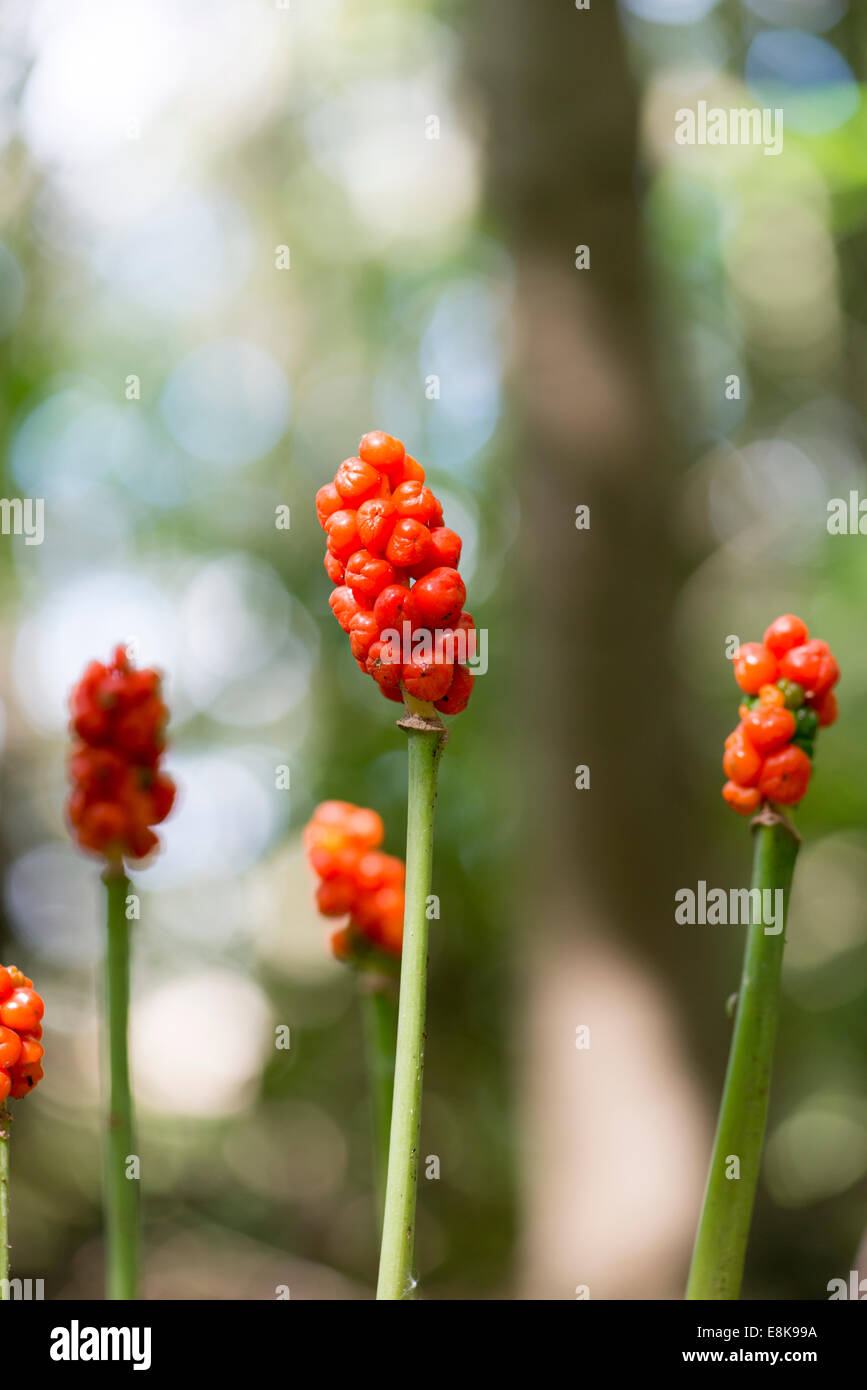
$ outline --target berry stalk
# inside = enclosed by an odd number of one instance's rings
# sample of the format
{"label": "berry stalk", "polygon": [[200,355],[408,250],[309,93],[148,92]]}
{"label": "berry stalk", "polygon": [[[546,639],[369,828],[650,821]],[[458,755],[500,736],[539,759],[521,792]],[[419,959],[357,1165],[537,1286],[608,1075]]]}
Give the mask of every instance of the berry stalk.
{"label": "berry stalk", "polygon": [[109,867],[103,875],[107,893],[107,931],[105,976],[106,1037],[110,1093],[105,1136],[105,1182],[107,1255],[106,1282],[107,1298],[114,1300],[136,1300],[138,1296],[139,1268],[139,1227],[140,1221],[138,1180],[127,1177],[127,1158],[134,1154],[134,1120],[128,1061],[128,1029],[130,962],[129,924],[126,917],[126,900],[130,885],[121,867]]}
{"label": "berry stalk", "polygon": [[363,972],[359,978],[360,999],[372,1112],[374,1157],[380,1227],[383,1220],[393,1098],[397,1019],[397,1001],[393,982],[378,974]]}
{"label": "berry stalk", "polygon": [[4,1290],[7,1286],[10,1269],[8,1222],[9,1218],[10,1143],[10,1133],[11,1117],[5,1104],[0,1104],[0,1302],[4,1297]]}
{"label": "berry stalk", "polygon": [[[776,817],[772,823],[756,823],[752,889],[759,889],[762,904],[765,890],[782,890],[783,926],[776,934],[766,934],[760,906],[756,912],[754,896],[732,1040],[715,1141],[686,1294],[687,1300],[735,1300],[739,1297],[761,1159],[779,1006],[785,918],[800,839],[787,823]],[[739,1176],[732,1176],[732,1157],[739,1159]]]}
{"label": "berry stalk", "polygon": [[432,706],[407,696],[411,716],[401,724],[407,730],[409,769],[405,909],[393,1099],[383,1230],[377,1300],[401,1301],[415,1297],[414,1244],[423,1073],[428,933],[427,900],[431,890],[434,822],[438,765],[445,732]]}

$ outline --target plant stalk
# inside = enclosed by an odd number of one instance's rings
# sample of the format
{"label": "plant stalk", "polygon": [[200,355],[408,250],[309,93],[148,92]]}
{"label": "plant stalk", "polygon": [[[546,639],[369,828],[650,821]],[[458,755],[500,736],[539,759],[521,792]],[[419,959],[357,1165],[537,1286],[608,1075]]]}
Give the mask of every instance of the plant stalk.
{"label": "plant stalk", "polygon": [[4,1300],[4,1293],[9,1279],[10,1267],[9,1220],[10,1143],[11,1118],[5,1103],[0,1105],[0,1301]]}
{"label": "plant stalk", "polygon": [[433,835],[438,764],[445,731],[432,708],[407,701],[413,714],[401,724],[407,730],[409,764],[405,914],[402,953],[394,1087],[382,1242],[377,1299],[397,1301],[415,1298],[414,1246],[424,1051],[428,924],[426,912],[432,877]]}
{"label": "plant stalk", "polygon": [[397,995],[393,981],[371,971],[360,974],[359,982],[362,1019],[371,1102],[373,1133],[374,1167],[377,1189],[379,1223],[381,1228],[383,1219],[393,1097],[397,1024]]}
{"label": "plant stalk", "polygon": [[107,934],[105,972],[106,1047],[108,1061],[109,1097],[104,1146],[106,1227],[106,1294],[110,1300],[137,1300],[139,1280],[140,1208],[138,1177],[127,1177],[127,1160],[135,1156],[134,1119],[128,1060],[128,1030],[130,971],[130,925],[126,917],[126,899],[131,885],[121,869],[108,869],[103,877],[107,892]]}
{"label": "plant stalk", "polygon": [[[800,839],[787,823],[756,823],[752,887],[761,893],[759,909],[751,893],[751,915],[731,1046],[712,1157],[686,1294],[687,1300],[735,1300],[739,1298],[762,1152],[779,1006],[785,918]],[[781,902],[782,910],[770,932],[764,926]],[[768,899],[768,910],[763,911],[766,891],[781,893],[781,897]]]}

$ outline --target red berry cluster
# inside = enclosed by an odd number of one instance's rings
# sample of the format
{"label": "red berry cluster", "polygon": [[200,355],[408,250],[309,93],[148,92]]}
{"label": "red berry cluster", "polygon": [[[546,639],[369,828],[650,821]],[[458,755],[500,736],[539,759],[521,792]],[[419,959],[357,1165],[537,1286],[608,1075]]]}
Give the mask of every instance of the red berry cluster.
{"label": "red berry cluster", "polygon": [[[373,677],[385,697],[401,703],[402,691],[450,715],[464,710],[475,682],[467,663],[459,661],[474,625],[472,617],[462,609],[467,592],[458,571],[462,543],[458,534],[444,525],[441,505],[425,482],[424,468],[405,452],[402,442],[377,430],[361,438],[358,457],[346,459],[338,468],[334,481],[320,488],[316,496],[317,516],[327,535],[325,567],[335,587],[329,602],[341,627],[349,635],[351,650],[361,670]],[[388,630],[402,635],[407,621],[412,635],[412,660],[396,661],[394,646],[380,639]],[[436,631],[444,635],[439,644],[432,640]]]}
{"label": "red berry cluster", "polygon": [[765,632],[763,642],[743,644],[734,655],[734,676],[745,696],[739,708],[741,722],[726,740],[723,768],[728,779],[721,792],[728,805],[741,815],[751,814],[765,801],[787,805],[800,803],[809,785],[817,729],[836,722],[837,704],[833,689],[839,678],[839,668],[826,642],[809,638],[808,629],[801,619],[788,613],[775,620]]}
{"label": "red berry cluster", "polygon": [[28,1094],[44,1076],[41,1063],[44,1053],[41,1022],[44,1012],[44,1001],[33,988],[33,982],[14,966],[0,966],[0,1105],[8,1098],[19,1099]]}
{"label": "red berry cluster", "polygon": [[176,797],[174,782],[160,770],[168,712],[161,696],[160,674],[151,669],[133,670],[124,648],[117,647],[111,666],[92,661],[71,694],[71,731],[78,737],[70,753],[69,770],[72,787],[67,807],[69,822],[80,845],[115,862],[124,856],[136,859],[144,858],[159,842],[150,827],[165,820]]}
{"label": "red berry cluster", "polygon": [[380,851],[384,830],[381,818],[375,811],[340,801],[326,801],[317,807],[304,832],[303,839],[310,863],[319,880],[316,895],[318,910],[326,917],[349,917],[349,923],[331,937],[332,950],[338,959],[357,959],[372,947],[400,956],[403,931],[405,870],[403,861]]}

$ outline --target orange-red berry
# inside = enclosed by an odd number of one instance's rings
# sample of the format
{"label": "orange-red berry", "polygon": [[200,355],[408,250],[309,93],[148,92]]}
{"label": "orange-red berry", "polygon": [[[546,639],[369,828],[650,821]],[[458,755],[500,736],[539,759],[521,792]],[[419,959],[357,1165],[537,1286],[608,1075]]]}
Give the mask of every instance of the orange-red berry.
{"label": "orange-red berry", "polygon": [[755,747],[744,737],[740,737],[727,746],[723,758],[723,769],[728,779],[741,787],[750,787],[758,783],[762,765],[762,757]]}
{"label": "orange-red berry", "polygon": [[442,513],[440,505],[430,488],[423,483],[412,481],[407,481],[400,484],[393,493],[391,500],[399,517],[408,517],[421,522],[429,528],[437,517],[441,519]]}
{"label": "orange-red berry", "polygon": [[359,599],[366,599],[373,603],[382,590],[395,582],[396,573],[392,564],[382,557],[374,555],[365,548],[354,553],[347,562],[346,566],[344,582]]}
{"label": "orange-red berry", "polygon": [[357,508],[362,503],[379,495],[382,489],[382,477],[375,467],[359,458],[353,458],[343,461],[337,471],[334,484],[337,491],[349,506]]}
{"label": "orange-red berry", "polygon": [[806,643],[788,650],[780,662],[780,675],[801,685],[804,689],[808,700],[820,698],[837,683],[839,676],[838,666],[826,643],[813,639]]}
{"label": "orange-red berry", "polygon": [[466,707],[469,701],[476,678],[465,664],[455,664],[453,678],[445,694],[434,702],[436,709],[443,713],[453,715],[463,711]]}
{"label": "orange-red berry", "polygon": [[466,597],[466,588],[457,570],[445,566],[431,571],[416,582],[412,590],[418,622],[431,629],[448,627],[460,617]]}
{"label": "orange-red berry", "polygon": [[435,702],[443,698],[451,685],[454,673],[454,666],[449,662],[420,652],[413,655],[411,661],[402,665],[402,682],[406,691],[415,698],[424,701]]}
{"label": "orange-red berry", "polygon": [[765,758],[759,782],[759,791],[765,800],[786,805],[798,803],[805,795],[811,777],[812,765],[809,757],[802,749],[791,744]]}
{"label": "orange-red berry", "polygon": [[789,650],[806,642],[808,638],[808,629],[801,619],[791,614],[785,614],[776,619],[766,630],[763,639],[764,643],[779,660]]}
{"label": "orange-red berry", "polygon": [[344,502],[342,497],[334,483],[328,483],[317,491],[315,501],[317,516],[320,524],[324,529],[329,516],[344,508]]}
{"label": "orange-red berry", "polygon": [[345,563],[361,546],[357,525],[357,514],[355,510],[343,508],[329,516],[325,526],[328,548],[337,558]]}
{"label": "orange-red berry", "polygon": [[754,813],[758,808],[761,802],[761,794],[758,787],[745,787],[728,780],[722,788],[722,795],[727,804],[740,815],[748,815]]}
{"label": "orange-red berry", "polygon": [[761,687],[758,693],[760,704],[764,707],[783,707],[785,704],[785,695],[778,685],[772,684],[766,684]]}
{"label": "orange-red berry", "polygon": [[828,690],[818,699],[814,705],[820,727],[829,727],[836,722],[838,715],[838,708],[836,696],[833,690]]}
{"label": "orange-red berry", "polygon": [[733,661],[735,677],[738,684],[745,693],[755,696],[763,685],[775,682],[778,674],[778,662],[772,651],[762,643],[746,643],[741,646],[735,654]]}
{"label": "orange-red berry", "polygon": [[743,720],[744,738],[763,756],[777,751],[786,745],[794,735],[796,727],[795,717],[789,709],[766,706],[751,710]]}
{"label": "orange-red berry", "polygon": [[423,563],[431,553],[432,546],[429,529],[421,522],[410,518],[400,518],[396,523],[387,542],[385,553],[387,559],[394,565],[410,569]]}
{"label": "orange-red berry", "polygon": [[394,479],[402,475],[406,456],[403,444],[395,438],[381,431],[372,431],[363,436],[359,445],[359,457],[390,479]]}
{"label": "orange-red berry", "polygon": [[363,546],[375,553],[383,554],[397,519],[397,513],[393,503],[389,498],[377,497],[364,502],[358,509],[356,522],[359,537]]}

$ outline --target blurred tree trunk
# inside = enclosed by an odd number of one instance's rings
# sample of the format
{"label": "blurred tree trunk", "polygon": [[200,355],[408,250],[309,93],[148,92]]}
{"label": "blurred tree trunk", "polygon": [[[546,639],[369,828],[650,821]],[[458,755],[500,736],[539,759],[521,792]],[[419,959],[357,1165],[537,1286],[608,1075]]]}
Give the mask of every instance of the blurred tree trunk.
{"label": "blurred tree trunk", "polygon": [[[655,963],[657,980],[681,982],[686,1006],[689,968],[673,924],[674,891],[696,879],[690,823],[680,788],[675,687],[669,641],[680,562],[672,531],[673,466],[661,414],[644,281],[636,184],[636,109],[614,3],[599,3],[582,12],[566,1],[531,6],[519,0],[489,0],[481,14],[475,68],[488,111],[489,197],[517,263],[516,354],[512,373],[515,455],[522,509],[517,611],[527,624],[515,643],[521,702],[517,735],[532,880],[523,883],[528,961],[542,998],[566,963],[581,976],[574,934],[589,931]],[[575,789],[575,768],[584,763],[590,769],[590,790]],[[590,508],[590,530],[575,529],[577,506]],[[576,269],[576,246],[589,247],[590,269]]]}
{"label": "blurred tree trunk", "polygon": [[[538,840],[533,893],[538,894],[541,864],[562,909],[564,894],[586,908],[589,899],[655,956],[673,942],[673,894],[690,862],[691,820],[684,805],[678,755],[676,680],[670,652],[670,631],[681,562],[672,529],[674,470],[662,420],[647,313],[636,193],[635,106],[613,4],[578,12],[566,3],[530,7],[518,0],[490,0],[478,69],[488,101],[491,199],[517,260],[517,352],[512,375],[516,451],[514,465],[521,495],[521,609],[528,622],[520,643],[522,737],[531,742],[528,832]],[[574,768],[589,765],[590,791],[575,790]],[[575,269],[577,245],[590,247],[590,270]],[[590,508],[590,530],[575,529],[575,508]],[[677,969],[682,951],[671,949],[670,965]]]}

